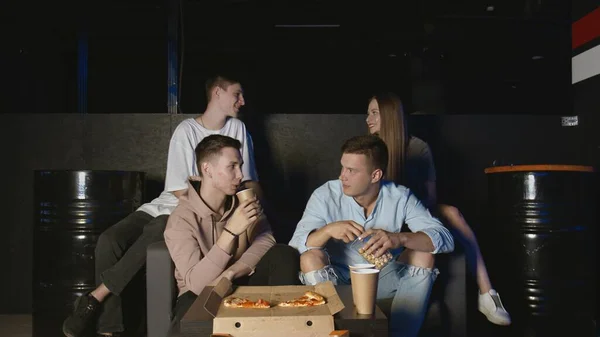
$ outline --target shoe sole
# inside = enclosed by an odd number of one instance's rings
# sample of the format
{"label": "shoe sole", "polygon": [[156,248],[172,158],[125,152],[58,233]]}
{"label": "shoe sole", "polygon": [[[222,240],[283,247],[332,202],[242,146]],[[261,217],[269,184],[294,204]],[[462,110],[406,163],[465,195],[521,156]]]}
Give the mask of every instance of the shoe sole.
{"label": "shoe sole", "polygon": [[487,320],[494,324],[502,326],[507,326],[511,324],[511,321],[507,322],[503,320],[498,319],[489,312],[480,308],[479,307],[479,311],[487,318]]}

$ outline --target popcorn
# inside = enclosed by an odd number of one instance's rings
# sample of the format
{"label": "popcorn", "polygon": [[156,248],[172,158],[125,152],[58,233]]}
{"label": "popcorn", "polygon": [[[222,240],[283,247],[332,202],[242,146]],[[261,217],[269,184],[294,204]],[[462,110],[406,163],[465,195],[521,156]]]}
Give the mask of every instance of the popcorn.
{"label": "popcorn", "polygon": [[387,251],[379,257],[375,258],[374,254],[366,254],[364,247],[365,243],[368,242],[371,236],[367,236],[369,237],[355,239],[350,245],[351,249],[358,252],[368,263],[373,265],[380,270],[384,268],[389,262],[393,260],[393,255],[389,250]]}
{"label": "popcorn", "polygon": [[369,263],[374,264],[376,268],[381,270],[387,263],[391,261],[393,257],[391,253],[388,251],[379,257],[376,258],[371,252],[371,254],[367,254],[363,248],[359,248],[358,251],[361,256],[366,259]]}

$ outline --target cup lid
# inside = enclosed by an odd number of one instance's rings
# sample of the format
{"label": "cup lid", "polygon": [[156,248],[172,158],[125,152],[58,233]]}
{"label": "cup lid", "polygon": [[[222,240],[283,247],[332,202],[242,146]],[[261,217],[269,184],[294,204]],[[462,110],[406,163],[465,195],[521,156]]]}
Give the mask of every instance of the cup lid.
{"label": "cup lid", "polygon": [[361,263],[357,264],[349,265],[349,267],[351,270],[360,269],[370,269],[375,268],[375,265],[373,264],[364,263]]}
{"label": "cup lid", "polygon": [[350,271],[352,272],[350,273],[361,274],[373,274],[378,273],[381,271],[377,269],[354,269]]}

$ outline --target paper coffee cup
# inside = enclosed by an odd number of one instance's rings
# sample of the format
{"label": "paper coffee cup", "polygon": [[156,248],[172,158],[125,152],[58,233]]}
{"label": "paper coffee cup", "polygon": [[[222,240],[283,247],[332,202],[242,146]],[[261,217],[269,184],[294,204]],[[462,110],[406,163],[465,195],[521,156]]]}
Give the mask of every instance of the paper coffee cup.
{"label": "paper coffee cup", "polygon": [[245,189],[236,193],[236,195],[240,203],[245,201],[246,200],[251,199],[256,197],[256,195],[253,189],[251,188],[247,188],[249,189]]}
{"label": "paper coffee cup", "polygon": [[350,271],[352,280],[351,281],[352,285],[353,299],[358,314],[371,315],[374,313],[377,293],[379,274],[379,269],[355,269]]}
{"label": "paper coffee cup", "polygon": [[[236,193],[236,195],[240,203],[241,203],[249,199],[255,198],[257,196],[252,188],[247,188]],[[250,243],[252,242],[256,233],[255,232],[256,222],[255,222],[249,226],[244,233],[239,239],[246,240]]]}
{"label": "paper coffee cup", "polygon": [[[374,264],[362,263],[358,263],[360,264],[356,264],[350,265],[348,266],[350,271],[358,269],[375,269],[375,265]],[[354,284],[354,274],[352,273],[350,273],[351,284]],[[354,293],[355,287],[352,287],[353,297],[354,298],[355,297]]]}

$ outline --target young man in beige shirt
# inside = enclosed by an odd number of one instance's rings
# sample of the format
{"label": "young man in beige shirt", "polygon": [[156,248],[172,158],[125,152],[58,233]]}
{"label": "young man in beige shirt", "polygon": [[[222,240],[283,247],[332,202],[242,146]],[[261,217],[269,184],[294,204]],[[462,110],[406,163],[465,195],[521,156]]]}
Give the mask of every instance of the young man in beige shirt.
{"label": "young man in beige shirt", "polygon": [[170,216],[164,233],[165,241],[175,265],[175,274],[179,291],[179,296],[175,310],[175,321],[180,319],[204,287],[224,277],[236,284],[261,285],[287,285],[298,284],[299,254],[295,249],[286,245],[277,245],[271,231],[270,225],[257,199],[253,198],[240,203],[235,196],[242,181],[242,173],[241,168],[244,164],[240,152],[240,141],[229,137],[220,135],[212,135],[203,139],[196,148],[197,165],[201,181],[197,189],[189,182],[188,188],[179,199],[179,204]]}

